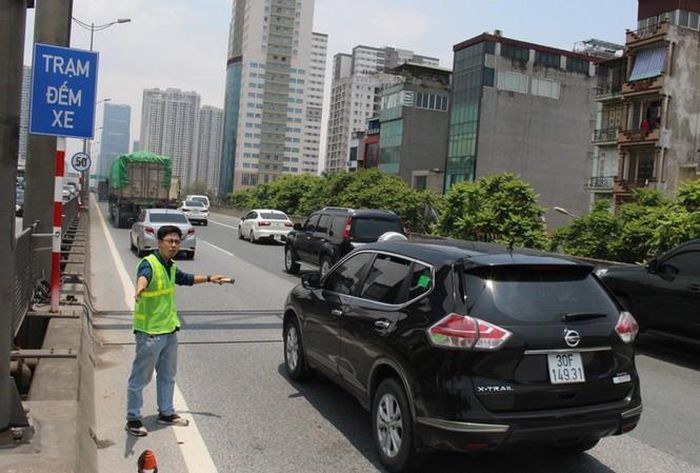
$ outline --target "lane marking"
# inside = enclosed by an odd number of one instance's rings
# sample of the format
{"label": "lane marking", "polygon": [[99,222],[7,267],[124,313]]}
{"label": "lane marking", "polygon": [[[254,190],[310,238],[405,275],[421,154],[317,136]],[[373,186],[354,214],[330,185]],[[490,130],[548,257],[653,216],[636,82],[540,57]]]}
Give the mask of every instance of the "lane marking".
{"label": "lane marking", "polygon": [[232,257],[236,256],[232,253],[224,249],[205,240],[201,239],[200,240],[201,242],[206,244],[214,248],[227,255],[231,257]]}
{"label": "lane marking", "polygon": [[210,219],[209,218],[209,222],[222,226],[232,229],[237,232],[238,231],[238,227],[235,227],[231,225],[220,222]]}
{"label": "lane marking", "polygon": [[[216,473],[218,472],[194,419],[178,386],[175,383],[174,392],[174,404],[176,411],[180,412],[181,416],[189,420],[189,427],[172,427],[173,432],[178,442],[188,472],[194,473],[209,472]],[[94,204],[97,210],[100,221],[123,288],[124,294],[124,302],[129,309],[133,310],[134,302],[133,295],[133,283],[129,277],[122,260],[118,252],[112,236],[108,229],[104,218],[98,204]]]}

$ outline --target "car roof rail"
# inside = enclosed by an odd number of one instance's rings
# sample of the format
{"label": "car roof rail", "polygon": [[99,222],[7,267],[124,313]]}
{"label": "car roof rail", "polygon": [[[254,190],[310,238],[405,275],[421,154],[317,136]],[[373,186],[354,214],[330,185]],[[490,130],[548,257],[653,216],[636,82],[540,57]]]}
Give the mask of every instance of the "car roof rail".
{"label": "car roof rail", "polygon": [[353,212],[355,210],[354,209],[346,207],[331,206],[327,206],[321,209],[322,211],[331,210],[337,210],[349,212]]}

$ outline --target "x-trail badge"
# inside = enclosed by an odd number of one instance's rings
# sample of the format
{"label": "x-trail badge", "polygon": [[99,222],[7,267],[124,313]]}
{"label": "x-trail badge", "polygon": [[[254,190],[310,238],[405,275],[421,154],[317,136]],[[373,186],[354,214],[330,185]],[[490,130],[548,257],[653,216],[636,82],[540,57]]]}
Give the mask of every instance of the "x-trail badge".
{"label": "x-trail badge", "polygon": [[564,340],[569,347],[577,347],[580,342],[581,338],[578,332],[574,330],[565,329]]}

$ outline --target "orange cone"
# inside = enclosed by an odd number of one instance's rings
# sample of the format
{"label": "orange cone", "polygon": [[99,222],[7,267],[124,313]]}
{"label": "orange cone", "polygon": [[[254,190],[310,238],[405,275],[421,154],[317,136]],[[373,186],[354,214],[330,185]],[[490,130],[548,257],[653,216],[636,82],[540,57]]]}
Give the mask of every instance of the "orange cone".
{"label": "orange cone", "polygon": [[144,450],[138,459],[138,473],[157,473],[158,471],[157,463],[155,455],[151,450]]}

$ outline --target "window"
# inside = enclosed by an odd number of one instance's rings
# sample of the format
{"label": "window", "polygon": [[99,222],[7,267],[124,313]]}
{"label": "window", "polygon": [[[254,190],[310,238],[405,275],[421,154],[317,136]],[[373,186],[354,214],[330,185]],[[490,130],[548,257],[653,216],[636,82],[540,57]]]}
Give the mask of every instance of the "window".
{"label": "window", "polygon": [[319,214],[315,214],[308,218],[303,227],[304,231],[308,231],[312,232],[316,229],[319,219]]}
{"label": "window", "polygon": [[552,80],[544,79],[532,78],[532,83],[531,92],[533,95],[555,99],[559,99],[559,94],[560,90],[559,83]]}
{"label": "window", "polygon": [[423,175],[421,176],[414,176],[414,189],[421,190],[422,190],[426,189],[427,185],[427,176]]}
{"label": "window", "polygon": [[337,268],[333,272],[329,274],[324,284],[325,289],[332,292],[348,295],[356,293],[365,267],[371,261],[372,253],[360,253],[346,260]]}
{"label": "window", "polygon": [[406,286],[410,272],[411,262],[397,257],[382,254],[378,254],[368,274],[361,293],[360,297],[388,304],[399,304],[408,301],[408,294]]}
{"label": "window", "polygon": [[493,87],[495,79],[494,74],[495,76],[495,70],[492,68],[488,67],[484,67],[483,76],[483,84],[484,86]]}
{"label": "window", "polygon": [[585,60],[571,57],[567,57],[566,62],[566,69],[571,72],[575,72],[579,73],[588,74],[589,70],[589,62]]}
{"label": "window", "polygon": [[665,261],[661,264],[660,271],[663,273],[676,275],[684,277],[691,277],[695,278],[700,277],[700,251],[691,251],[675,255]]}
{"label": "window", "polygon": [[411,271],[411,281],[409,287],[409,291],[408,300],[412,300],[431,290],[432,284],[432,272],[430,268],[419,263],[414,262]]}
{"label": "window", "polygon": [[545,67],[555,68],[559,68],[561,64],[561,60],[560,55],[546,52],[536,51],[535,54],[535,65],[541,65]]}
{"label": "window", "polygon": [[316,232],[327,233],[328,230],[330,226],[331,218],[328,214],[323,214],[320,218],[318,224],[316,228]]}
{"label": "window", "polygon": [[511,45],[505,44],[501,44],[501,56],[509,58],[514,60],[526,62],[529,60],[529,49]]}
{"label": "window", "polygon": [[498,89],[521,93],[528,94],[529,77],[527,75],[514,72],[504,71],[499,71],[497,85]]}

